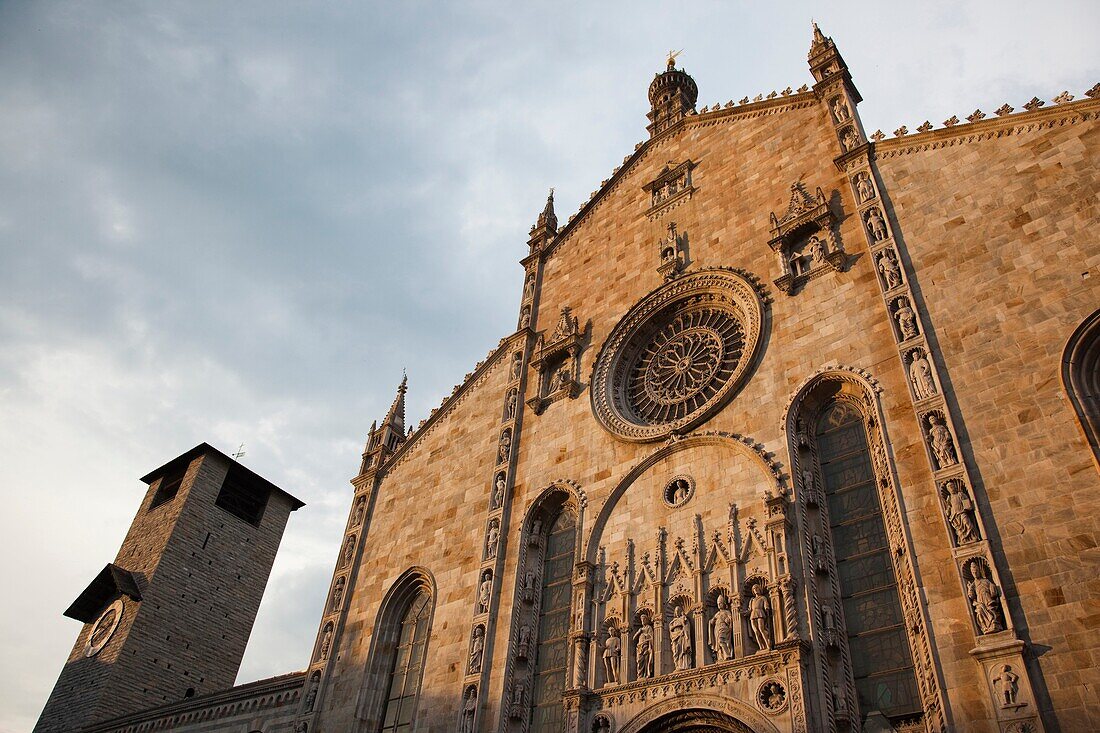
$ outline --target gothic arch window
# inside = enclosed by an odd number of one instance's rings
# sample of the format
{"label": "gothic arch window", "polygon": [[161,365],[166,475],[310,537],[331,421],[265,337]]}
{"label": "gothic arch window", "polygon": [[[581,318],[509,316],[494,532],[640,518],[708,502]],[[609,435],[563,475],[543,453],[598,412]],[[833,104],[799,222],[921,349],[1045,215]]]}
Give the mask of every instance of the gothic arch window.
{"label": "gothic arch window", "polygon": [[564,725],[563,695],[567,682],[571,596],[577,529],[577,517],[566,506],[558,512],[546,534],[537,626],[538,640],[535,656],[530,733],[558,733]]}
{"label": "gothic arch window", "polygon": [[1100,308],[1087,318],[1075,331],[1069,340],[1064,353],[1062,367],[1063,382],[1099,468],[1100,464]]}
{"label": "gothic arch window", "polygon": [[826,403],[816,417],[814,440],[827,508],[827,521],[834,551],[844,625],[849,647],[853,678],[862,714],[877,710],[891,718],[921,713],[922,707],[895,575],[867,436],[867,423],[860,409],[847,399],[835,399]]}
{"label": "gothic arch window", "polygon": [[363,688],[365,702],[360,712],[361,730],[373,733],[405,733],[411,731],[419,697],[434,604],[434,585],[425,571],[413,568],[401,576],[383,601],[373,636],[371,658]]}

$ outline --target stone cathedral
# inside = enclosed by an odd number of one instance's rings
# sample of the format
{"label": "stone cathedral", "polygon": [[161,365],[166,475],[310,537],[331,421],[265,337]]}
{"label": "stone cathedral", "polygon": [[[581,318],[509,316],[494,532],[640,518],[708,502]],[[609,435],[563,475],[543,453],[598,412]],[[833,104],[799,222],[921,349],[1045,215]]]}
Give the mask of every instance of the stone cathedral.
{"label": "stone cathedral", "polygon": [[549,197],[521,251],[517,326],[418,427],[406,426],[404,380],[388,413],[369,430],[313,651],[303,670],[240,686],[232,686],[283,529],[301,501],[205,443],[146,475],[148,491],[120,552],[65,611],[83,625],[36,731],[291,733],[546,733],[1059,732],[1100,731],[1100,195],[1100,86],[1076,101],[1070,94],[885,135],[863,129],[859,93],[835,43],[814,26],[809,59],[812,85],[701,107],[696,83],[671,57],[649,86],[648,135],[563,225]]}

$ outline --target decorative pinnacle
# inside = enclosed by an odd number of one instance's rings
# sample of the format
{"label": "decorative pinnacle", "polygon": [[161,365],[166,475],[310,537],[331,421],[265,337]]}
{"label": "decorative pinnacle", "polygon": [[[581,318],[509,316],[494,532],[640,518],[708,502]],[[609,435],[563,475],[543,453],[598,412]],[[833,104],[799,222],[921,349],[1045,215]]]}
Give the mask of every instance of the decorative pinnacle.
{"label": "decorative pinnacle", "polygon": [[675,68],[675,64],[677,57],[683,52],[683,48],[681,50],[673,52],[671,49],[668,53],[667,60],[667,70],[672,70]]}

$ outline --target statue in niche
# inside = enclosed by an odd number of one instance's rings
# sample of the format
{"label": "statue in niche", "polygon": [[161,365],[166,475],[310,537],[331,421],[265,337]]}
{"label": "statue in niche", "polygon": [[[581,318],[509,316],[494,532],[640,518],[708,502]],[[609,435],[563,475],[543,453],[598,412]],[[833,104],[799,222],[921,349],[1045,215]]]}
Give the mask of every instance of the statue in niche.
{"label": "statue in niche", "polygon": [[517,658],[524,659],[528,658],[531,637],[531,630],[529,625],[525,623],[520,628],[517,646]]}
{"label": "statue in niche", "polygon": [[486,558],[491,559],[496,557],[499,534],[498,523],[494,520],[490,524],[487,535],[486,550]]}
{"label": "statue in niche", "polygon": [[355,509],[353,516],[352,525],[357,526],[362,522],[365,506],[365,497],[360,497],[356,502]]}
{"label": "statue in niche", "polygon": [[825,261],[825,246],[820,237],[814,237],[810,242],[810,250],[811,256],[814,262],[820,263]]}
{"label": "statue in niche", "polygon": [[856,184],[857,193],[860,203],[864,203],[874,198],[875,194],[874,189],[869,176],[865,173],[861,172],[857,177]]}
{"label": "statue in niche", "polygon": [[320,648],[320,660],[327,660],[330,651],[333,634],[333,626],[331,622],[326,625],[322,633],[322,640]]}
{"label": "statue in niche", "polygon": [[518,394],[514,389],[508,393],[506,408],[506,420],[511,420],[515,418],[518,401]]}
{"label": "statue in niche", "polygon": [[956,536],[957,544],[961,545],[977,541],[979,537],[976,525],[972,517],[974,504],[963,482],[958,479],[953,479],[947,482],[941,492],[944,497],[949,522]]}
{"label": "statue in niche", "polygon": [[929,425],[927,435],[939,468],[943,468],[957,463],[957,457],[951,434],[942,417],[934,413],[928,416]]}
{"label": "statue in niche", "polygon": [[531,322],[531,310],[529,306],[524,306],[521,313],[520,326],[521,330],[529,327]]}
{"label": "statue in niche", "polygon": [[812,537],[812,557],[815,570],[820,571],[824,571],[826,567],[824,541],[820,534],[815,532]]}
{"label": "statue in niche", "polygon": [[968,584],[967,594],[970,601],[980,630],[983,635],[1003,630],[1001,619],[1000,599],[1001,592],[997,585],[986,576],[988,572],[981,561],[975,560],[969,563],[973,577]]}
{"label": "statue in niche", "polygon": [[842,122],[850,118],[850,112],[842,97],[838,96],[832,99],[832,109],[836,122]]}
{"label": "statue in niche", "polygon": [[332,610],[339,610],[342,604],[346,580],[342,577],[337,579],[334,588],[332,596]]}
{"label": "statue in niche", "polygon": [[538,539],[541,538],[542,530],[542,519],[536,519],[532,522],[532,526],[530,535],[533,541],[537,542]]}
{"label": "statue in niche", "polygon": [[1004,664],[1001,668],[998,674],[991,679],[1002,707],[1012,707],[1017,705],[1019,676],[1013,672],[1010,665]]}
{"label": "statue in niche", "polygon": [[342,556],[342,566],[347,566],[351,561],[354,553],[355,545],[355,537],[351,536],[346,540]]}
{"label": "statue in niche", "polygon": [[835,631],[835,620],[831,602],[826,602],[823,606],[822,610],[823,622],[823,627],[825,631]]}
{"label": "statue in niche", "polygon": [[727,661],[733,658],[734,654],[733,645],[733,616],[729,609],[729,601],[725,595],[719,595],[717,601],[718,608],[711,620],[710,627],[712,642],[712,649],[718,661]]}
{"label": "statue in niche", "polygon": [[483,627],[479,625],[474,628],[469,657],[469,667],[470,673],[477,673],[481,671],[484,648],[484,631]]}
{"label": "statue in niche", "polygon": [[476,688],[471,687],[469,691],[463,706],[461,724],[461,733],[474,733],[474,722],[477,705],[477,699]]}
{"label": "statue in niche", "polygon": [[603,651],[602,656],[605,674],[605,677],[608,683],[619,683],[621,652],[621,642],[619,629],[615,626],[611,626],[608,630],[608,635],[603,645]]}
{"label": "statue in niche", "polygon": [[847,127],[844,132],[842,138],[843,145],[846,152],[852,151],[860,145],[860,139],[858,134],[853,127]]}
{"label": "statue in niche", "polygon": [[510,377],[514,380],[519,378],[522,366],[522,352],[517,352],[513,354],[510,373]]}
{"label": "statue in niche", "polygon": [[488,610],[492,587],[492,576],[490,571],[486,571],[483,575],[479,586],[478,597],[478,613],[486,613]]}
{"label": "statue in niche", "polygon": [[841,691],[838,684],[834,684],[833,687],[834,710],[839,714],[847,712],[845,697]]}
{"label": "statue in niche", "polygon": [[526,705],[527,697],[527,684],[525,680],[521,679],[515,682],[512,694],[511,702],[514,711],[522,711]]}
{"label": "statue in niche", "polygon": [[879,268],[888,289],[899,287],[902,283],[902,279],[901,270],[891,249],[885,249],[879,257]]}
{"label": "statue in niche", "polygon": [[915,396],[918,400],[927,398],[937,393],[937,389],[934,380],[930,363],[921,349],[911,352],[911,361],[909,369],[909,375]]}
{"label": "statue in niche", "polygon": [[499,440],[498,463],[507,463],[510,455],[511,441],[511,434],[509,430],[505,430],[501,435]]}
{"label": "statue in niche", "polygon": [[897,305],[894,315],[896,321],[903,340],[910,339],[916,337],[919,333],[916,320],[916,315],[906,298],[900,298],[894,303]]}
{"label": "statue in niche", "polygon": [[888,233],[885,220],[881,212],[877,207],[873,207],[867,214],[866,218],[868,229],[875,241],[882,241],[887,239]]}
{"label": "statue in niche", "polygon": [[651,620],[648,614],[642,614],[641,619],[641,626],[634,636],[637,672],[637,678],[642,679],[648,679],[652,677],[654,672],[653,645],[654,634]]}
{"label": "statue in niche", "polygon": [[320,676],[320,672],[318,671],[311,676],[308,690],[304,698],[303,709],[303,713],[311,713],[314,708],[318,691]]}
{"label": "statue in niche", "polygon": [[815,476],[812,469],[803,469],[801,474],[802,476],[802,487],[809,493],[815,492],[816,486]]}
{"label": "statue in niche", "polygon": [[526,279],[523,294],[523,300],[525,301],[532,298],[535,280],[535,273],[529,273]]}
{"label": "statue in niche", "polygon": [[760,651],[770,651],[771,645],[768,630],[768,622],[771,611],[768,599],[763,592],[762,583],[758,583],[753,586],[752,595],[749,601],[749,610],[750,624],[755,641]]}
{"label": "statue in niche", "polygon": [[610,733],[611,729],[611,724],[609,719],[601,715],[596,717],[593,724],[593,733]]}
{"label": "statue in niche", "polygon": [[530,603],[534,601],[534,597],[536,578],[534,571],[528,571],[525,575],[523,594],[524,601]]}
{"label": "statue in niche", "polygon": [[503,505],[504,501],[506,486],[506,482],[504,474],[502,473],[497,475],[494,486],[492,502],[492,509],[498,509]]}
{"label": "statue in niche", "polygon": [[682,606],[677,606],[674,617],[669,621],[669,633],[672,646],[673,659],[676,670],[683,670],[690,669],[692,664],[692,646],[689,628],[689,621]]}

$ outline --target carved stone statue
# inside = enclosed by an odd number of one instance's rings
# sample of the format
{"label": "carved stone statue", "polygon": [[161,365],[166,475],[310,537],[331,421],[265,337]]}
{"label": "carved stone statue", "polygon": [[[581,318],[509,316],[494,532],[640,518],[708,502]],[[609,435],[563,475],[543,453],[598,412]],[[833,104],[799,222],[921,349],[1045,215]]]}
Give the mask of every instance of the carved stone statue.
{"label": "carved stone statue", "polygon": [[529,602],[534,602],[534,596],[536,577],[534,571],[528,571],[525,575],[523,594],[524,601]]}
{"label": "carved stone statue", "polygon": [[488,530],[486,544],[486,557],[490,559],[496,557],[499,534],[499,530],[496,522],[494,520],[490,525]]}
{"label": "carved stone statue", "polygon": [[320,678],[320,672],[315,672],[311,677],[309,687],[304,698],[303,707],[303,713],[309,713],[313,712],[317,697]]}
{"label": "carved stone statue", "polygon": [[717,601],[718,608],[710,622],[710,629],[712,641],[712,649],[718,661],[726,661],[732,659],[734,655],[733,644],[733,617],[729,609],[729,602],[725,595],[719,595]]}
{"label": "carved stone statue", "polygon": [[511,434],[509,430],[505,430],[501,435],[499,441],[498,462],[503,464],[508,462],[510,454],[511,442]]}
{"label": "carved stone statue", "polygon": [[878,207],[872,207],[867,215],[867,225],[870,232],[875,241],[882,241],[886,239],[888,235],[885,219]]}
{"label": "carved stone statue", "polygon": [[596,717],[593,723],[593,733],[610,733],[611,729],[611,724],[610,720],[602,715]]}
{"label": "carved stone statue", "polygon": [[332,602],[331,606],[333,610],[339,610],[342,604],[346,580],[342,577],[336,580],[332,596]]}
{"label": "carved stone statue", "polygon": [[469,667],[470,673],[477,673],[481,671],[484,648],[484,629],[479,625],[474,628],[473,635],[469,657]]}
{"label": "carved stone statue", "polygon": [[508,395],[506,409],[506,419],[511,420],[515,418],[518,401],[518,393],[515,391],[510,391]]}
{"label": "carved stone statue", "polygon": [[643,615],[641,619],[641,627],[634,635],[637,675],[638,679],[647,679],[652,677],[654,672],[653,657],[653,628],[649,615]]}
{"label": "carved stone statue", "polygon": [[983,564],[977,561],[969,563],[974,578],[969,582],[967,593],[973,609],[977,623],[982,634],[988,634],[1002,630],[1000,601],[1001,591],[993,581],[985,577],[987,572]]}
{"label": "carved stone statue", "polygon": [[842,122],[850,118],[850,112],[842,97],[838,96],[833,98],[831,105],[835,120],[838,122]]}
{"label": "carved stone statue", "polygon": [[866,173],[860,173],[856,183],[857,193],[860,203],[864,203],[871,200],[875,195],[874,188],[869,177]]}
{"label": "carved stone statue", "polygon": [[506,487],[506,483],[504,474],[498,474],[495,482],[492,503],[492,509],[500,508],[503,505]]}
{"label": "carved stone statue", "polygon": [[831,602],[827,602],[822,606],[823,625],[824,631],[831,631],[835,630],[835,624],[834,613]]}
{"label": "carved stone statue", "polygon": [[612,626],[608,630],[608,636],[603,645],[603,651],[602,655],[605,673],[605,677],[608,683],[618,683],[620,679],[621,643],[619,628]]}
{"label": "carved stone statue", "polygon": [[320,660],[327,660],[330,650],[334,631],[333,626],[330,622],[324,628],[322,634],[322,639],[320,647]]}
{"label": "carved stone statue", "polygon": [[929,416],[928,438],[940,469],[957,463],[957,457],[952,437],[948,428],[944,425],[943,418],[935,414]]}
{"label": "carved stone statue", "polygon": [[919,333],[916,321],[916,314],[910,306],[908,300],[904,298],[899,298],[896,302],[897,307],[895,311],[894,316],[899,328],[903,340],[905,340],[916,337]]}
{"label": "carved stone statue", "polygon": [[353,514],[352,525],[357,527],[362,521],[365,508],[365,497],[361,497],[356,501],[355,510]]}
{"label": "carved stone statue", "polygon": [[958,478],[947,482],[945,502],[949,522],[955,532],[957,543],[961,545],[976,541],[980,538],[972,515],[974,505],[964,484]]}
{"label": "carved stone statue", "polygon": [[833,692],[834,710],[838,713],[846,713],[847,711],[846,703],[844,694],[842,693],[838,684],[833,684]]}
{"label": "carved stone statue", "polygon": [[770,651],[771,645],[768,629],[768,622],[771,611],[769,602],[760,584],[753,585],[752,596],[749,602],[749,610],[750,624],[755,641],[760,651]]}
{"label": "carved stone statue", "polygon": [[813,261],[818,262],[825,262],[825,247],[823,242],[820,238],[816,237],[811,240],[810,250]]}
{"label": "carved stone statue", "polygon": [[351,562],[355,547],[355,537],[353,536],[347,539],[344,546],[341,565],[346,566]]}
{"label": "carved stone statue", "polygon": [[812,537],[812,544],[813,566],[816,571],[824,571],[826,567],[824,541],[820,534],[815,532]]}
{"label": "carved stone statue", "polygon": [[1001,668],[999,672],[992,680],[993,684],[1002,707],[1012,707],[1017,705],[1019,676],[1013,672],[1010,665],[1005,664]]}
{"label": "carved stone statue", "polygon": [[860,142],[859,136],[853,127],[847,127],[843,134],[842,140],[845,151],[850,151],[859,146]]}
{"label": "carved stone statue", "polygon": [[520,679],[515,684],[513,688],[511,701],[513,710],[524,710],[527,700],[527,684],[526,680]]}
{"label": "carved stone statue", "polygon": [[530,307],[525,306],[522,310],[520,322],[520,327],[521,329],[529,327],[531,322],[531,311]]}
{"label": "carved stone statue", "polygon": [[676,670],[683,670],[690,669],[692,665],[692,644],[690,636],[689,621],[682,606],[678,606],[674,616],[669,623],[669,632],[672,648],[673,659]]}
{"label": "carved stone statue", "polygon": [[522,659],[527,659],[529,654],[531,635],[531,630],[529,624],[523,624],[520,629],[517,645],[517,658]]}
{"label": "carved stone statue", "polygon": [[301,721],[296,723],[294,729],[294,733],[307,733],[308,729],[308,725],[306,721]]}
{"label": "carved stone statue", "polygon": [[492,587],[492,577],[490,572],[486,571],[483,575],[479,586],[478,597],[478,613],[484,613],[488,611]]}
{"label": "carved stone statue", "polygon": [[902,278],[901,271],[892,250],[887,249],[879,256],[879,268],[888,289],[899,287],[902,283]]}
{"label": "carved stone statue", "polygon": [[535,273],[530,273],[526,279],[523,294],[523,300],[527,300],[530,299],[533,293],[535,278]]}
{"label": "carved stone statue", "polygon": [[930,363],[922,351],[912,351],[912,359],[909,369],[909,374],[916,399],[924,399],[938,393],[934,380]]}
{"label": "carved stone statue", "polygon": [[522,366],[522,352],[517,352],[513,354],[510,373],[511,379],[516,379],[519,377]]}
{"label": "carved stone statue", "polygon": [[474,722],[477,705],[477,700],[476,689],[472,688],[467,696],[463,706],[461,724],[461,733],[474,733]]}

